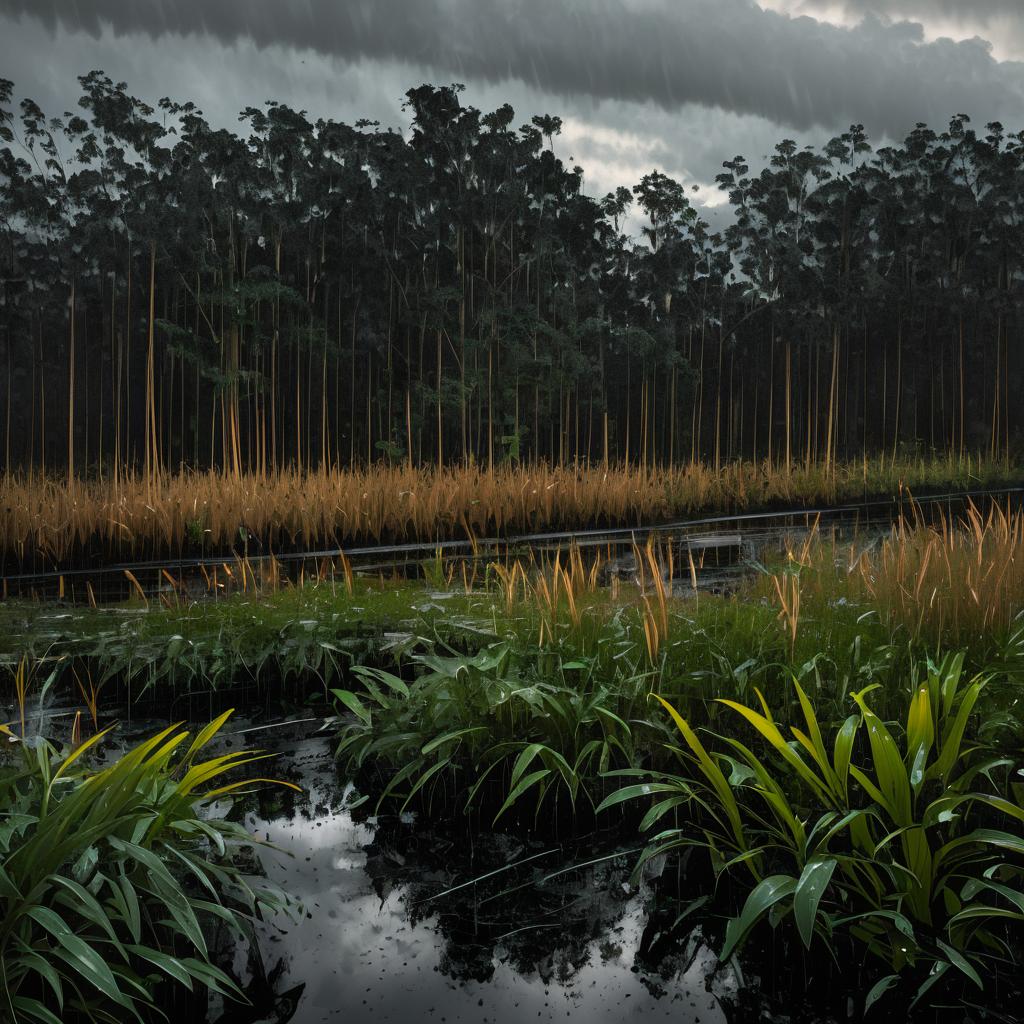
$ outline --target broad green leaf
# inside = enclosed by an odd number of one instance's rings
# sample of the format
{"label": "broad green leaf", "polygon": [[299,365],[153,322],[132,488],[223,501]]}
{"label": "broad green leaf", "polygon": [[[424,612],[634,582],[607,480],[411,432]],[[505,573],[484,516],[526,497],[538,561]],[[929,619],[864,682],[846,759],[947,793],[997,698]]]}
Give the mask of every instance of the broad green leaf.
{"label": "broad green leaf", "polygon": [[652,782],[629,786],[618,790],[604,799],[595,810],[599,813],[609,808],[625,802],[637,799],[658,793],[679,793],[678,785]]}
{"label": "broad green leaf", "polygon": [[756,923],[770,911],[777,903],[793,894],[798,881],[791,876],[778,874],[765,877],[749,894],[739,916],[730,920],[727,926],[724,946],[720,958],[723,963],[729,959]]}
{"label": "broad green leaf", "polygon": [[842,798],[845,805],[848,800],[848,790],[849,768],[856,735],[861,723],[861,715],[851,715],[845,721],[835,736],[833,758],[834,770],[842,790]]}
{"label": "broad green leaf", "polygon": [[209,743],[220,730],[233,713],[234,709],[228,709],[200,730],[184,757],[186,764],[200,750]]}
{"label": "broad green leaf", "polygon": [[234,1000],[245,1001],[245,996],[232,980],[223,971],[209,963],[192,958],[182,958],[180,962],[194,979],[201,982],[204,986]]}
{"label": "broad green leaf", "polygon": [[945,780],[960,757],[962,742],[969,718],[976,702],[985,684],[985,680],[979,680],[968,687],[959,705],[955,718],[943,730],[938,756],[927,771],[925,776],[927,780],[936,779]]}
{"label": "broad green leaf", "polygon": [[909,1005],[911,1010],[935,984],[944,976],[951,966],[950,962],[944,961],[939,961],[934,966],[926,978],[919,987],[913,999]]}
{"label": "broad green leaf", "polygon": [[658,694],[654,694],[655,698],[668,710],[679,731],[694,754],[703,773],[711,785],[730,824],[735,842],[742,849],[747,849],[747,844],[737,802],[730,786],[722,771],[710,756],[692,729],[672,705]]}
{"label": "broad green leaf", "polygon": [[49,961],[27,945],[24,941],[20,940],[18,946],[16,956],[12,956],[12,964],[15,958],[20,966],[24,965],[27,969],[34,972],[47,982],[54,994],[59,1008],[63,1011],[64,1003],[64,997],[63,982],[60,974]]}
{"label": "broad green leaf", "polygon": [[484,726],[478,726],[464,728],[448,732],[436,737],[424,745],[421,749],[421,754],[428,755],[440,747],[456,739],[469,735],[477,733],[485,733],[489,730]]}
{"label": "broad green leaf", "polygon": [[417,778],[415,782],[402,805],[403,810],[407,807],[418,792],[425,787],[428,782],[435,776],[446,768],[450,767],[451,763],[450,759],[446,758],[437,761]]}
{"label": "broad green leaf", "polygon": [[[831,805],[833,800],[829,787],[818,777],[788,743],[776,724],[766,715],[757,712],[735,701],[720,698],[717,702],[723,704],[741,715],[766,739],[775,750],[794,770],[797,774],[819,798]],[[764,702],[764,697],[757,691],[760,699]]]}
{"label": "broad green leaf", "polygon": [[806,948],[810,948],[820,900],[828,886],[837,863],[834,858],[814,858],[806,864],[797,883],[793,901],[794,916],[800,936]]}
{"label": "broad green leaf", "polygon": [[522,749],[514,764],[509,784],[510,788],[514,789],[520,779],[524,774],[532,761],[536,759],[541,753],[545,749],[545,745],[541,743],[532,743]]}
{"label": "broad green leaf", "polygon": [[927,761],[934,742],[934,733],[933,716],[928,685],[921,685],[911,702],[907,722],[907,759],[910,775],[910,782],[915,791],[919,790],[924,780]]}
{"label": "broad green leaf", "polygon": [[966,957],[960,952],[938,938],[937,943],[952,964],[974,983],[979,989],[983,990],[984,986],[981,979],[976,970]]}
{"label": "broad green leaf", "polygon": [[148,946],[138,945],[133,945],[126,948],[129,952],[155,966],[161,971],[190,990],[192,989],[191,975],[178,959]]}
{"label": "broad green leaf", "polygon": [[112,726],[94,735],[79,745],[60,765],[51,782],[54,782],[65,775],[73,764],[77,761],[87,752],[103,740],[110,733]]}
{"label": "broad green leaf", "polygon": [[371,725],[372,719],[370,712],[362,702],[355,694],[348,690],[331,689],[331,692],[342,704],[350,710],[366,725]]}
{"label": "broad green leaf", "polygon": [[899,982],[899,975],[895,974],[891,974],[884,977],[874,984],[869,991],[865,999],[864,1012],[865,1015],[884,993],[890,989]]}
{"label": "broad green leaf", "polygon": [[72,898],[67,900],[71,909],[96,924],[104,930],[116,947],[120,948],[120,942],[113,926],[107,914],[92,894],[72,879],[56,874],[49,876],[51,884],[66,889]]}
{"label": "broad green leaf", "polygon": [[[884,804],[898,826],[911,825],[911,793],[907,770],[897,744],[884,724],[865,702],[862,694],[856,694],[855,699],[861,708],[868,734],[877,789],[885,796]],[[863,779],[858,775],[859,780],[863,783]]]}
{"label": "broad green leaf", "polygon": [[519,797],[535,784],[551,774],[551,769],[543,768],[530,773],[521,779],[508,795],[505,801],[493,820],[495,822],[517,801]]}
{"label": "broad green leaf", "polygon": [[125,1005],[127,999],[121,991],[112,972],[102,956],[88,943],[77,935],[67,932],[57,937],[58,946],[52,949],[52,954],[65,962],[101,993],[121,1005]]}
{"label": "broad green leaf", "polygon": [[39,1021],[43,1024],[63,1024],[60,1018],[56,1016],[39,1000],[17,995],[12,998],[12,1004],[20,1019],[30,1019]]}

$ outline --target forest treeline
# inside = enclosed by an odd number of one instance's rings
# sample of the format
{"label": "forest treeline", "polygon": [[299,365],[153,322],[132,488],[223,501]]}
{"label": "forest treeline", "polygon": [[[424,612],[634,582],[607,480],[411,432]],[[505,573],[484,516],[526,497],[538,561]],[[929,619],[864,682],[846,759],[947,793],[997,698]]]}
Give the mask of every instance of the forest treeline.
{"label": "forest treeline", "polygon": [[[830,463],[868,451],[1010,454],[1020,427],[1024,137],[992,123],[980,134],[959,114],[941,134],[919,124],[901,144],[873,149],[860,125],[814,149],[783,140],[759,174],[737,155],[717,178],[733,212],[723,232],[710,231],[679,183],[656,171],[599,199],[584,194],[582,168],[566,166],[553,152],[561,120],[545,115],[517,128],[510,105],[486,114],[461,102],[460,87],[420,86],[405,94],[412,128],[404,135],[370,122],[315,121],[277,102],[243,110],[238,133],[210,126],[193,104],[162,100],[154,110],[99,71],[81,77],[80,111],[52,119],[28,99],[14,110],[14,84],[0,79],[0,397],[4,468],[108,475],[217,466],[232,474],[364,464],[380,459],[417,464],[508,461],[667,463],[757,458],[779,465]],[[639,238],[626,234],[626,222],[643,224]]]}

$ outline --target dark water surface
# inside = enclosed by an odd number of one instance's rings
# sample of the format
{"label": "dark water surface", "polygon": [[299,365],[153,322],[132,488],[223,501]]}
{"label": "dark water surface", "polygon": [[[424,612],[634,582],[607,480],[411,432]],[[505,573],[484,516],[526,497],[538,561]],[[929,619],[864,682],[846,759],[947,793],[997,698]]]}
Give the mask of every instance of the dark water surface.
{"label": "dark water surface", "polygon": [[[305,786],[307,800],[263,793],[260,809],[246,812],[246,826],[279,849],[260,852],[268,878],[302,902],[301,917],[293,923],[283,919],[266,927],[261,951],[267,983],[251,986],[257,1016],[226,1013],[222,1020],[321,1022],[479,1021],[500,1024],[533,1020],[627,1021],[672,1019],[683,1024],[717,1024],[731,1019],[722,1003],[737,993],[738,979],[733,967],[719,968],[714,952],[702,941],[699,928],[648,963],[641,952],[659,944],[649,919],[650,885],[629,885],[635,851],[578,868],[571,865],[606,857],[622,847],[607,835],[568,847],[507,835],[452,838],[421,828],[412,816],[357,820],[346,805],[352,790],[338,782],[328,740],[314,737],[286,741],[274,771]],[[489,878],[437,897],[471,879],[494,872]],[[254,966],[235,963],[241,975]]]}

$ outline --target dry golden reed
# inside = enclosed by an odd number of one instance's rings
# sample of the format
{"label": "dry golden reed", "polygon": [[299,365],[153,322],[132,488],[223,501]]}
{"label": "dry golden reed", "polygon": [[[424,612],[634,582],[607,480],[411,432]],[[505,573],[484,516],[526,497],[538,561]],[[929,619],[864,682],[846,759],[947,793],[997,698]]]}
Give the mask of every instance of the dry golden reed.
{"label": "dry golden reed", "polygon": [[974,637],[1007,634],[1024,607],[1024,512],[1007,510],[993,503],[985,514],[972,504],[962,518],[955,521],[943,516],[934,527],[902,521],[874,552],[860,554],[853,568],[868,599],[890,623],[903,625],[912,635],[958,642]]}
{"label": "dry golden reed", "polygon": [[[912,639],[958,644],[982,638],[1009,635],[1024,611],[1024,513],[991,502],[984,512],[971,502],[962,517],[941,516],[930,524],[917,515],[901,519],[887,535],[865,547],[862,541],[844,546],[821,540],[807,555],[798,577],[805,605],[810,602],[820,607],[841,599],[875,609],[886,625],[904,630]],[[792,601],[776,595],[784,610]]]}
{"label": "dry golden reed", "polygon": [[742,510],[761,506],[833,502],[869,493],[894,495],[901,486],[976,481],[992,468],[955,459],[896,463],[881,460],[787,470],[768,463],[735,462],[715,470],[700,463],[674,467],[466,467],[415,469],[382,465],[366,469],[233,477],[216,472],[190,472],[147,479],[141,475],[120,480],[76,480],[74,485],[39,474],[13,475],[0,479],[0,545],[10,558],[30,560],[39,554],[59,566],[86,551],[106,559],[172,555],[185,550],[226,550],[251,537],[263,552],[341,547],[362,543],[423,541],[617,525],[648,524],[710,510]]}

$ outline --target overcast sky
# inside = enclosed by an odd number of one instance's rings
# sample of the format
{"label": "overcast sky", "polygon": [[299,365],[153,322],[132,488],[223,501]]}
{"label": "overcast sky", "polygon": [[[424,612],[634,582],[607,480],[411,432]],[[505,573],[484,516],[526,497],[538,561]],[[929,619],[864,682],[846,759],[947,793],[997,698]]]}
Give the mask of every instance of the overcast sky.
{"label": "overcast sky", "polygon": [[510,101],[521,125],[536,113],[558,114],[565,124],[555,152],[584,166],[586,191],[598,195],[657,168],[688,184],[703,204],[722,201],[713,183],[722,161],[740,153],[757,165],[781,137],[818,145],[858,121],[874,139],[902,137],[919,120],[941,128],[953,113],[966,112],[979,127],[996,118],[1014,132],[1024,127],[1024,0],[318,0],[0,0],[0,76],[15,80],[16,94],[32,96],[50,114],[74,108],[78,95],[77,75],[99,67],[150,103],[165,95],[197,103],[211,122],[235,127],[239,109],[272,98],[319,116],[351,121],[364,116],[404,129],[403,92],[423,82],[465,82],[465,100],[487,111]]}

